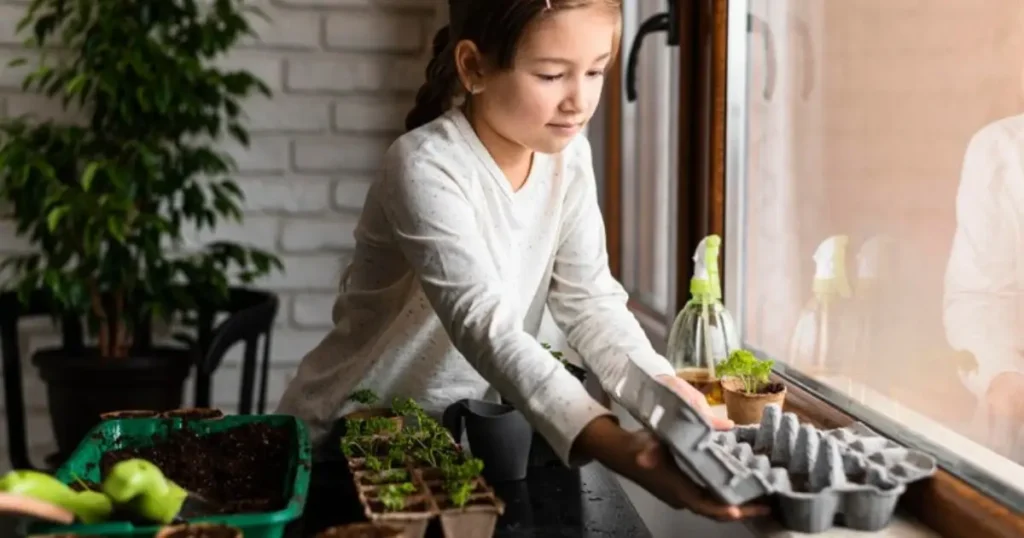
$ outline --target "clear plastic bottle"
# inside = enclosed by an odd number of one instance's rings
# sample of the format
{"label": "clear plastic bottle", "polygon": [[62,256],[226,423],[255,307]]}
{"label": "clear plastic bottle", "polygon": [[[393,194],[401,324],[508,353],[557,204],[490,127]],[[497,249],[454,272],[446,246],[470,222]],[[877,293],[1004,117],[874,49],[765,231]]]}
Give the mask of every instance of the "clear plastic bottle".
{"label": "clear plastic bottle", "polygon": [[717,235],[711,235],[701,241],[694,256],[695,272],[690,284],[691,298],[677,316],[670,331],[667,349],[667,358],[675,367],[676,375],[704,393],[709,405],[724,404],[720,380],[716,372],[716,366],[728,358],[733,351],[740,349],[739,339],[732,316],[721,302],[721,291],[718,269],[718,257],[721,241]]}

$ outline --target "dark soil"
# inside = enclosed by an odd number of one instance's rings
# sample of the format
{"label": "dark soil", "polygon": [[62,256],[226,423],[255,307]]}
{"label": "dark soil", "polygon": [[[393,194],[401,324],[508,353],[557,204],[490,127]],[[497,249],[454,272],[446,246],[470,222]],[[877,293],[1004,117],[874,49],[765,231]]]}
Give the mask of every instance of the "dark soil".
{"label": "dark soil", "polygon": [[124,411],[117,411],[101,414],[101,420],[127,419],[132,418],[147,418],[159,416],[159,413],[155,411],[141,410],[126,410]]}
{"label": "dark soil", "polygon": [[150,447],[121,449],[106,453],[102,456],[101,467],[104,475],[115,464],[126,459],[143,458],[158,466],[166,476],[184,488],[221,507],[213,512],[225,514],[278,510],[286,506],[287,500],[284,496],[288,469],[290,432],[286,429],[262,424],[248,424],[236,428],[203,436],[186,429],[173,432],[165,439]]}
{"label": "dark soil", "polygon": [[757,394],[776,394],[782,392],[784,389],[784,385],[781,383],[770,383],[761,387]]}
{"label": "dark soil", "polygon": [[[445,484],[443,480],[432,480],[425,483],[432,494],[441,495],[445,494]],[[470,494],[476,494],[487,493],[488,490],[481,481],[477,480]]]}
{"label": "dark soil", "polygon": [[166,534],[163,538],[232,538],[239,535],[237,531],[230,527],[222,525],[198,525],[194,526],[185,526],[178,530]]}
{"label": "dark soil", "polygon": [[182,409],[164,412],[162,415],[166,418],[180,418],[184,420],[199,420],[220,418],[224,416],[220,410],[214,409],[202,409],[196,408],[194,409]]}

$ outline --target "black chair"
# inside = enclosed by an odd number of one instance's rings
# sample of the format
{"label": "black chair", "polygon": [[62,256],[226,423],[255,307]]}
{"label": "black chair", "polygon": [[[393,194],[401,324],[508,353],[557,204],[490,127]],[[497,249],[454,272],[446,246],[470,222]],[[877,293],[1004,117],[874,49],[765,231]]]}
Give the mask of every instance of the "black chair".
{"label": "black chair", "polygon": [[[34,293],[30,298],[27,305],[21,302],[16,292],[10,291],[0,293],[0,357],[2,368],[7,425],[8,452],[11,464],[14,469],[39,469],[32,462],[28,452],[27,430],[18,324],[22,319],[52,316],[52,302],[49,295],[43,292]],[[83,335],[81,321],[74,317],[64,317],[61,321],[62,346],[70,351],[83,349]]]}
{"label": "black chair", "polygon": [[[194,395],[196,407],[211,407],[211,377],[221,363],[226,352],[238,342],[245,341],[239,414],[252,413],[256,368],[260,368],[258,412],[265,413],[272,327],[280,304],[275,294],[243,288],[231,288],[228,302],[219,308],[203,308],[198,313],[198,339],[191,344],[195,349],[196,378]],[[46,466],[34,466],[28,453],[27,426],[18,325],[22,319],[51,316],[53,302],[47,293],[40,291],[32,295],[27,305],[22,303],[15,292],[0,292],[0,350],[6,411],[9,458],[13,469],[53,468],[60,463],[61,454],[46,458]],[[74,316],[61,318],[62,346],[70,351],[84,349],[83,327],[80,319]],[[135,346],[144,348],[151,345],[149,323],[145,320],[135,340]],[[257,347],[260,336],[264,337],[263,361],[258,364]],[[214,319],[226,312],[227,318],[214,328]]]}
{"label": "black chair", "polygon": [[[242,366],[238,414],[251,414],[253,409],[254,390],[257,365],[259,369],[259,397],[255,412],[263,415],[266,411],[266,402],[272,330],[279,306],[278,298],[273,293],[243,288],[232,288],[226,305],[217,311],[206,310],[199,318],[199,349],[203,350],[197,364],[194,398],[196,407],[211,407],[212,376],[220,366],[227,352],[240,341],[245,343]],[[225,313],[229,315],[215,328],[211,327],[216,316]],[[263,347],[262,360],[258,360],[259,337],[263,337]]]}

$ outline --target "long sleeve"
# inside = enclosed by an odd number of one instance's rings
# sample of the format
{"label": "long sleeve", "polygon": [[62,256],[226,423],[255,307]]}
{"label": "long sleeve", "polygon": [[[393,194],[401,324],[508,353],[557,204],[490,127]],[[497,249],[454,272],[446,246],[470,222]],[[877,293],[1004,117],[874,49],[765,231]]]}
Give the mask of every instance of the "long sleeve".
{"label": "long sleeve", "polygon": [[948,340],[953,348],[972,352],[978,363],[978,370],[965,379],[973,392],[983,394],[993,377],[1004,371],[1024,369],[1024,357],[1018,336],[1023,328],[1017,313],[1023,294],[1017,282],[1019,244],[1022,240],[1018,212],[1010,181],[1020,181],[1019,158],[1013,154],[1020,151],[1006,143],[1001,131],[990,126],[974,137],[967,150],[956,200],[957,225],[945,279],[944,322]]}
{"label": "long sleeve", "polygon": [[524,413],[531,424],[547,439],[558,456],[568,465],[570,449],[579,432],[594,418],[611,413],[590,396],[582,385],[526,331],[514,305],[516,298],[502,279],[468,197],[455,179],[455,166],[433,158],[390,158],[386,164],[384,210],[400,250],[416,273],[425,294],[453,344],[481,376]]}
{"label": "long sleeve", "polygon": [[668,361],[654,350],[640,324],[627,307],[628,294],[610,273],[603,222],[597,197],[589,143],[582,136],[573,149],[578,153],[572,157],[572,165],[581,177],[575,178],[566,199],[567,209],[554,265],[548,303],[553,318],[565,334],[568,344],[578,352],[587,366],[596,376],[605,390],[611,392],[614,385],[623,375],[629,360],[650,375],[674,374],[674,370]]}

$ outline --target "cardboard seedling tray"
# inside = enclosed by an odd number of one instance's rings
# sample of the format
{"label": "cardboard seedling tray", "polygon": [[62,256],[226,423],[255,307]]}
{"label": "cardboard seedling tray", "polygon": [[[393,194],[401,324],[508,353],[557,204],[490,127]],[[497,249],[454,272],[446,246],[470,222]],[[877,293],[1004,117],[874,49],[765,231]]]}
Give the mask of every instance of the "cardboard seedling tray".
{"label": "cardboard seedling tray", "polygon": [[635,409],[634,417],[668,444],[680,469],[699,485],[704,486],[725,503],[741,504],[766,496],[774,496],[776,517],[789,529],[806,533],[823,532],[838,522],[849,529],[879,531],[891,521],[897,502],[909,483],[932,476],[936,469],[936,458],[922,452],[908,449],[876,433],[859,423],[841,429],[821,430],[809,424],[800,424],[795,414],[782,412],[778,405],[767,406],[760,424],[738,427],[726,432],[716,432],[694,407],[635,366],[631,366],[614,388],[611,396],[628,409]]}
{"label": "cardboard seedling tray", "polygon": [[[365,515],[370,521],[403,528],[405,538],[424,538],[431,521],[437,520],[445,538],[489,538],[493,536],[498,518],[504,513],[505,505],[482,477],[475,477],[473,489],[466,504],[459,508],[451,502],[444,488],[444,481],[441,469],[419,465],[410,457],[399,470],[405,471],[405,477],[395,477],[383,481],[376,479],[380,474],[365,467],[365,458],[349,458],[348,465]],[[411,481],[416,491],[405,497],[405,508],[399,511],[388,510],[380,499],[380,491],[390,484],[399,484]],[[391,435],[374,436],[386,441]]]}

